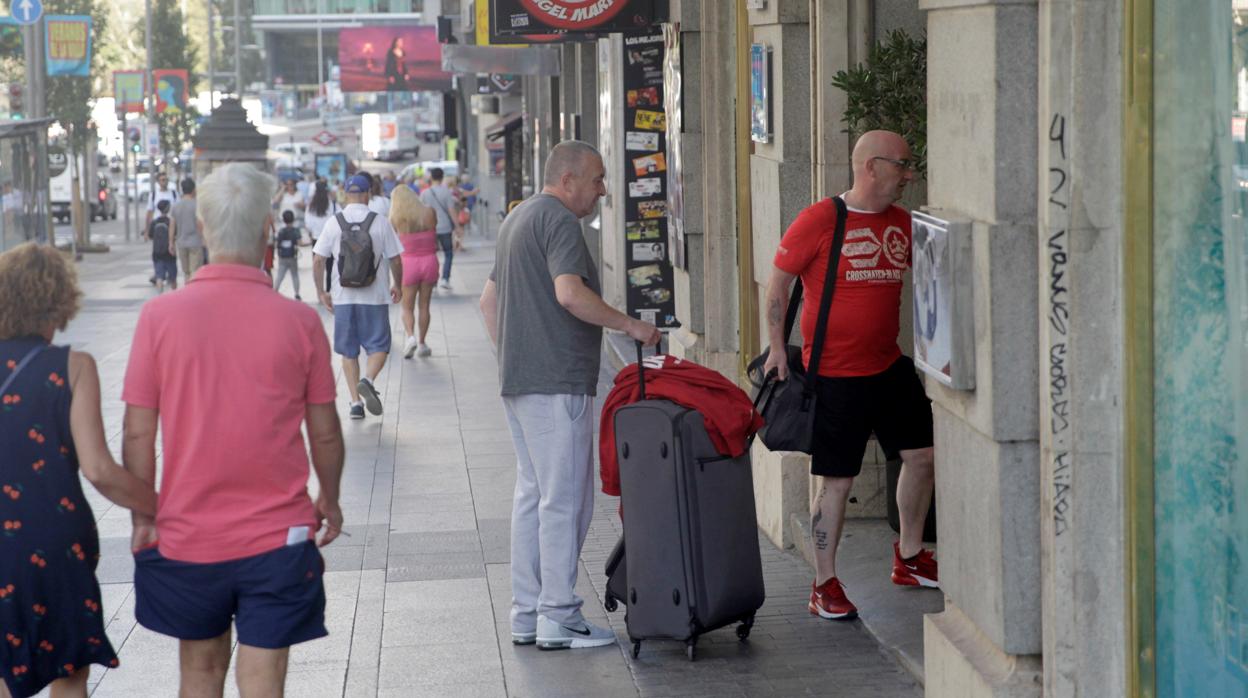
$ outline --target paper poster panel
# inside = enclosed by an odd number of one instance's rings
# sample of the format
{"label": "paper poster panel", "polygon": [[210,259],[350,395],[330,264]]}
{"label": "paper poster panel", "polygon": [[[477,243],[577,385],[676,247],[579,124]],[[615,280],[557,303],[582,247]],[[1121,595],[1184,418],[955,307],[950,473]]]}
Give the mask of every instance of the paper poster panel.
{"label": "paper poster panel", "polygon": [[623,86],[625,90],[624,123],[630,128],[625,132],[624,144],[627,155],[622,161],[627,200],[625,206],[625,252],[627,309],[630,314],[663,328],[679,327],[673,295],[674,279],[670,256],[667,181],[670,154],[666,146],[667,119],[664,109],[664,35],[652,30],[648,33],[624,36]]}
{"label": "paper poster panel", "polygon": [[339,33],[339,56],[341,89],[346,92],[415,91],[445,91],[452,89],[452,75],[442,70],[441,44],[437,42],[437,31],[435,26],[419,26],[387,25],[343,28]]}
{"label": "paper poster panel", "polygon": [[178,114],[186,110],[189,81],[188,71],[181,69],[162,69],[153,71],[153,79],[156,113],[160,114],[165,113]]}
{"label": "paper poster panel", "polygon": [[92,43],[91,38],[92,18],[86,15],[46,15],[45,20],[46,25],[45,36],[47,76],[68,76],[89,77],[90,71]]}

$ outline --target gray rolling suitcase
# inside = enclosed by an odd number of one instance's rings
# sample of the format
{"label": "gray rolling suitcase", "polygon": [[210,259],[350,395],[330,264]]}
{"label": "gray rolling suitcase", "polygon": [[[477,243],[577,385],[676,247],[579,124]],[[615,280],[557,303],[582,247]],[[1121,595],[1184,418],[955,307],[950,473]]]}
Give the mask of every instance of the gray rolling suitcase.
{"label": "gray rolling suitcase", "polygon": [[[701,413],[665,400],[643,400],[620,408],[614,416],[616,448],[620,474],[625,547],[620,563],[608,581],[608,589],[623,587],[623,601],[627,607],[626,624],[636,657],[643,640],[658,639],[685,641],[689,659],[693,660],[699,635],[738,622],[737,636],[744,641],[765,598],[749,452],[736,459],[720,456],[707,434]],[[619,592],[608,592],[613,601]],[[644,374],[640,384],[644,396]]]}

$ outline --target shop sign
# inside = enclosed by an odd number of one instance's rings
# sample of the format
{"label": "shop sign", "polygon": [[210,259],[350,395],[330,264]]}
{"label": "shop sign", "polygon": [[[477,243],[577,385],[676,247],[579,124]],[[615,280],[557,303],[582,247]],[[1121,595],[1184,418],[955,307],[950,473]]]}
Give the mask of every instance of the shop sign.
{"label": "shop sign", "polygon": [[[912,249],[914,332],[914,361],[919,368],[939,382],[953,389],[970,390],[975,386],[973,279],[971,264],[971,229],[968,221],[953,222],[915,211],[912,215]],[[883,253],[904,262],[904,239],[899,235],[892,241],[887,231],[881,245]]]}
{"label": "shop sign", "polygon": [[659,22],[655,12],[655,0],[491,0],[493,30],[502,35],[518,35],[552,33],[573,34],[593,33],[598,34],[647,28]]}

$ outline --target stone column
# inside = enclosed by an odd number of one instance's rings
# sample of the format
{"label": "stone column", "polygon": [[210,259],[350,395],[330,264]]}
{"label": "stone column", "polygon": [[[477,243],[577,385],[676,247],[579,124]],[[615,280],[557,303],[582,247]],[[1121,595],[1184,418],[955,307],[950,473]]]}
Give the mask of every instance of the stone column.
{"label": "stone column", "polygon": [[1040,7],[1039,237],[1040,427],[1041,441],[1044,694],[1049,697],[1126,695],[1125,616],[1126,611],[1123,449],[1121,439],[1122,369],[1121,253],[1122,249],[1122,140],[1116,136],[1123,122],[1121,32],[1104,30],[1122,24],[1122,3],[1104,1],[1041,0]]}
{"label": "stone column", "polygon": [[[772,260],[784,230],[813,199],[811,136],[811,44],[808,0],[779,0],[767,3],[766,8],[748,12],[754,43],[766,44],[772,51],[772,117],[774,134],[771,143],[756,143],[749,163],[752,188],[752,211],[754,286],[761,307],[766,307],[762,297],[773,266]],[[801,521],[809,518],[808,458],[799,454],[772,453],[756,442],[753,452],[757,509],[760,527],[778,546],[793,546],[796,539],[789,520],[796,514]],[[765,318],[761,318],[757,331],[766,338]]]}
{"label": "stone column", "polygon": [[1040,610],[1040,479],[1038,431],[1037,278],[1037,8],[1035,0],[922,0],[921,7],[928,10],[928,196],[931,206],[973,221],[973,283],[975,336],[976,389],[955,392],[929,380],[926,386],[934,404],[940,571],[947,609],[925,619],[925,687],[928,696],[1032,696],[1040,694],[1041,615]]}

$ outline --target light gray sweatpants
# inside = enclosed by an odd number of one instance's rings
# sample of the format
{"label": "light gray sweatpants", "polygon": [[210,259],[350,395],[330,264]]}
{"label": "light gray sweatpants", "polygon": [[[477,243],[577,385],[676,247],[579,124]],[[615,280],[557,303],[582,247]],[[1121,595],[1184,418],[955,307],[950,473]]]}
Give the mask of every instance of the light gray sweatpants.
{"label": "light gray sweatpants", "polygon": [[583,618],[581,611],[582,599],[574,593],[580,554],[593,514],[593,397],[586,395],[556,395],[530,394],[503,397],[517,457],[517,475],[514,493],[511,533],[512,604],[511,625],[514,632],[533,632],[539,613],[558,623],[577,626]]}
{"label": "light gray sweatpants", "polygon": [[291,277],[296,295],[300,294],[300,283],[297,257],[283,258],[277,258],[278,268],[274,285],[275,290],[279,291],[286,276],[289,273]]}

